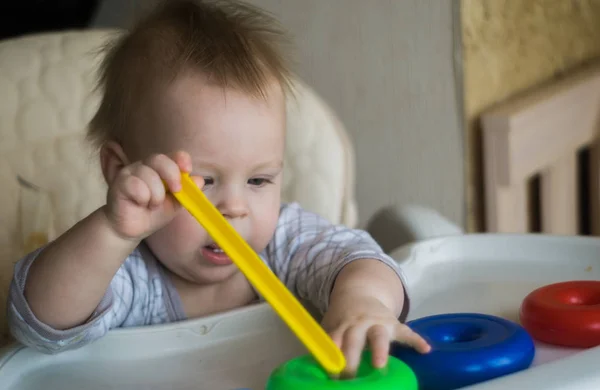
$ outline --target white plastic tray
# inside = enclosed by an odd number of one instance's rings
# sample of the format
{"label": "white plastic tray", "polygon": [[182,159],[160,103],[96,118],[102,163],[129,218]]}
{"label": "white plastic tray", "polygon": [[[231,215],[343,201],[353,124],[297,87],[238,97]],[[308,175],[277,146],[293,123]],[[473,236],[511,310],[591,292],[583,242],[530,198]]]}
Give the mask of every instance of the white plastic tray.
{"label": "white plastic tray", "polygon": [[[278,364],[305,352],[287,328],[264,303],[221,315],[169,325],[136,329],[116,330],[100,341],[79,350],[52,356],[43,355],[18,347],[7,348],[0,359],[0,389],[45,389],[49,390],[90,389],[190,389],[227,390],[243,388],[262,390],[269,374]],[[545,284],[573,279],[600,280],[600,239],[536,236],[458,235],[450,237],[429,240],[402,247],[392,255],[404,265],[412,294],[412,308],[409,319],[440,313],[467,311],[493,314],[517,321],[520,302],[532,290]],[[600,347],[581,351],[538,344],[537,354],[532,367],[524,371],[468,387],[472,390],[551,389],[600,390]]]}

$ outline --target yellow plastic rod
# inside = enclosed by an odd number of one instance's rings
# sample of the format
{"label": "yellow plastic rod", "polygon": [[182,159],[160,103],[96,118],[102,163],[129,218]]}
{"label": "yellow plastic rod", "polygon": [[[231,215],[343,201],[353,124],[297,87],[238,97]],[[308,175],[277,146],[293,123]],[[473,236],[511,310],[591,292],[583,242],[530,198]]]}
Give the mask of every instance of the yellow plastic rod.
{"label": "yellow plastic rod", "polygon": [[331,374],[338,375],[344,370],[346,362],[344,355],[329,336],[286,287],[274,274],[249,245],[239,235],[223,216],[212,204],[187,173],[182,173],[182,190],[172,193],[175,197],[198,221],[212,237],[220,248],[224,251],[294,333],[324,369]]}

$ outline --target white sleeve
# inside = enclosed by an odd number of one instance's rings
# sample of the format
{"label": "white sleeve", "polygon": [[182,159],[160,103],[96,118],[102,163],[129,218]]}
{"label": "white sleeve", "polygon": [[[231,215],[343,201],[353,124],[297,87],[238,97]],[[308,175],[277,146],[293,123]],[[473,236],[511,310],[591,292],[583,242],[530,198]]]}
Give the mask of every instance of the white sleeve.
{"label": "white sleeve", "polygon": [[161,293],[156,291],[156,282],[149,277],[147,268],[140,254],[137,250],[130,255],[116,273],[112,280],[108,289],[96,309],[85,323],[70,329],[62,330],[55,329],[40,321],[32,312],[24,295],[24,288],[30,266],[42,250],[42,248],[22,258],[16,265],[14,276],[10,287],[8,305],[8,318],[10,331],[18,341],[41,352],[48,353],[55,353],[80,347],[101,338],[111,329],[126,326],[144,325],[150,323],[163,322],[167,321]]}
{"label": "white sleeve", "polygon": [[[303,209],[297,204],[290,204],[282,207],[274,238],[266,249],[266,260],[273,271],[293,293],[302,299],[310,301],[322,314],[327,310],[330,294],[337,276],[343,267],[353,261],[360,259],[373,259],[381,261],[391,268],[406,286],[404,274],[398,264],[386,254],[371,236],[366,231],[333,224],[316,214]],[[405,304],[399,320],[404,321],[409,309],[409,298],[404,286]]]}

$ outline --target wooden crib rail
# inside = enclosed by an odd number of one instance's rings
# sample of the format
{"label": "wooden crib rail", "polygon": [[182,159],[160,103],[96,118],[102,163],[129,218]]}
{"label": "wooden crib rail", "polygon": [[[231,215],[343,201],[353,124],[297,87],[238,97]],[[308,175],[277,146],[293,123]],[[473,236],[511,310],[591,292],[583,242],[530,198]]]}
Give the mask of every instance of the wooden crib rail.
{"label": "wooden crib rail", "polygon": [[[600,63],[542,88],[494,107],[482,115],[486,231],[497,232],[525,233],[535,231],[535,220],[539,222],[539,231],[550,234],[560,234],[573,235],[582,233],[582,218],[589,222],[589,233],[600,236]],[[584,168],[587,173],[580,181],[582,165],[578,163],[583,150],[587,157]],[[531,183],[535,180],[539,185],[539,197],[532,196]],[[580,192],[582,187],[586,193],[584,197]],[[580,199],[585,199],[585,204],[581,204]]]}

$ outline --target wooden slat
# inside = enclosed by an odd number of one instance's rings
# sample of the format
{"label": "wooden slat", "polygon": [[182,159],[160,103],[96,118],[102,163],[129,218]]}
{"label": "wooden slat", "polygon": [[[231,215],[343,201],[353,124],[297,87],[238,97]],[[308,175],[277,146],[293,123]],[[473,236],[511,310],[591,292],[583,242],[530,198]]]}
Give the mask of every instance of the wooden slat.
{"label": "wooden slat", "polygon": [[516,184],[510,187],[497,188],[497,214],[496,225],[493,231],[509,233],[527,233],[529,230],[529,212],[527,192],[527,187],[525,183],[520,184]]}
{"label": "wooden slat", "polygon": [[579,226],[578,205],[577,155],[573,152],[556,161],[541,173],[541,207],[542,233],[562,235],[577,235]]}
{"label": "wooden slat", "polygon": [[484,168],[485,176],[486,231],[495,232],[526,233],[528,229],[528,217],[529,209],[527,199],[527,188],[524,182],[504,186],[499,180],[498,167],[507,163],[507,143],[502,131],[503,123],[490,123],[488,127],[484,129],[484,153],[486,157],[486,163]]}

